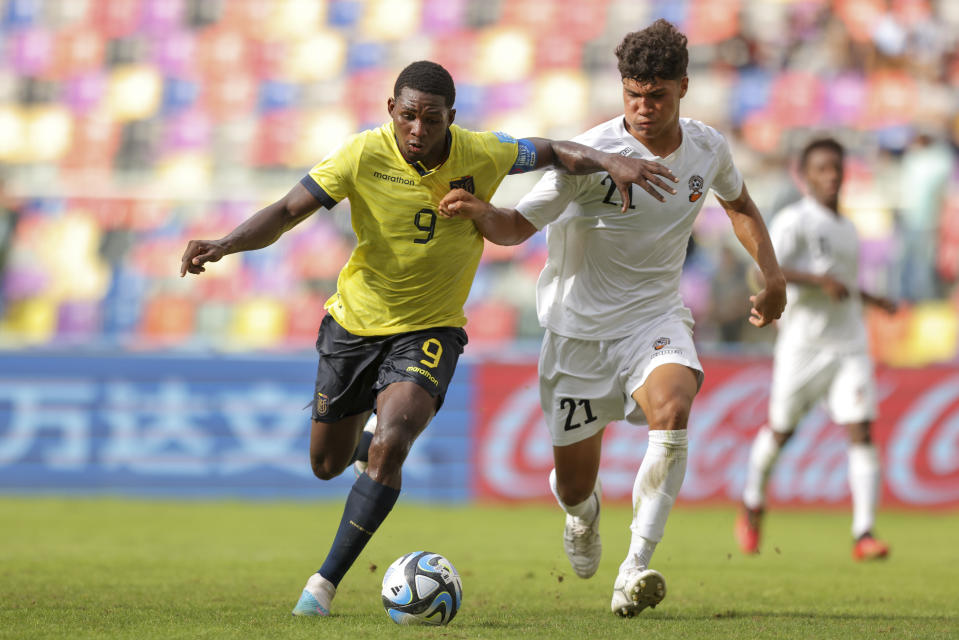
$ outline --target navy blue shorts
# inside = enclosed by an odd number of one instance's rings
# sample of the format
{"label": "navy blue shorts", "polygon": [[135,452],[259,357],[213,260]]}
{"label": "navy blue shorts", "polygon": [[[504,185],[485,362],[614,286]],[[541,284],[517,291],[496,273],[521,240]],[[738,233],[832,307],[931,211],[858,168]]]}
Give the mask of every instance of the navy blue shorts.
{"label": "navy blue shorts", "polygon": [[441,405],[459,358],[468,340],[464,329],[454,327],[443,327],[383,336],[357,336],[347,331],[327,313],[321,323],[316,344],[319,359],[312,408],[312,420],[328,423],[373,409],[379,392],[393,382],[407,381],[416,383],[437,399],[437,411]]}

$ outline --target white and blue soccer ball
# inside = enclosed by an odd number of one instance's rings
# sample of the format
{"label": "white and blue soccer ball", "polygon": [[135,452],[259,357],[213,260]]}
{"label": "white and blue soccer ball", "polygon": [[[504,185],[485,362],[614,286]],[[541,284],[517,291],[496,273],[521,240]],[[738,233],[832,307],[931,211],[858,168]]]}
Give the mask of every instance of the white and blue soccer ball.
{"label": "white and blue soccer ball", "polygon": [[387,613],[395,623],[403,625],[419,624],[432,625],[446,625],[454,618],[460,607],[462,599],[462,584],[458,573],[451,563],[442,555],[424,551],[404,554],[387,568],[382,583],[382,601]]}

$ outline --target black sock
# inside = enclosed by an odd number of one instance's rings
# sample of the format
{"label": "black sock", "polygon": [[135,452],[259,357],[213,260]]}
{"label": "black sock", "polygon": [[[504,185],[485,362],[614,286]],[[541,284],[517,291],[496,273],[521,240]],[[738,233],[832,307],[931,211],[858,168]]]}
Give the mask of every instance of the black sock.
{"label": "black sock", "polygon": [[400,491],[375,482],[365,473],[358,477],[347,499],[341,521],[330,550],[319,572],[325,578],[337,586],[359,555],[375,531],[385,519],[393,507],[399,495]]}
{"label": "black sock", "polygon": [[359,442],[353,454],[351,461],[352,463],[358,460],[364,462],[368,462],[369,452],[370,445],[374,434],[371,432],[363,431]]}

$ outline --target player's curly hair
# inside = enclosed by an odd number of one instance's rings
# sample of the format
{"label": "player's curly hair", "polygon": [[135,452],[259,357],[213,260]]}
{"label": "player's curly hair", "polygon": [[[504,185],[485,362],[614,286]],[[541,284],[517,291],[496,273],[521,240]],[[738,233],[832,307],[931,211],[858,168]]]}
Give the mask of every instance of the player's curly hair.
{"label": "player's curly hair", "polygon": [[810,155],[815,151],[820,149],[832,151],[838,155],[840,162],[844,161],[845,154],[845,150],[841,143],[831,137],[824,137],[815,139],[807,143],[801,151],[799,161],[799,168],[801,171],[805,170]]}
{"label": "player's curly hair", "polygon": [[658,78],[670,80],[679,80],[686,76],[688,62],[687,37],[672,24],[664,19],[659,19],[645,29],[627,34],[615,51],[618,61],[618,67],[622,78],[635,80],[641,82],[651,82]]}
{"label": "player's curly hair", "polygon": [[455,87],[452,77],[445,68],[434,62],[422,60],[411,63],[401,71],[394,85],[394,97],[398,96],[404,87],[408,87],[412,89],[435,95],[444,96],[447,108],[452,108],[455,100]]}

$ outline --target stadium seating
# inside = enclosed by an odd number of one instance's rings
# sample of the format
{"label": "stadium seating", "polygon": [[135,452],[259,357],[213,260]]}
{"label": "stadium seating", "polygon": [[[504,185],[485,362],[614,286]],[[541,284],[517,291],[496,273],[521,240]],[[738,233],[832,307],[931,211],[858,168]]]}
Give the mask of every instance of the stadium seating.
{"label": "stadium seating", "polygon": [[[683,105],[687,115],[712,123],[730,138],[739,165],[768,220],[788,181],[788,159],[811,131],[831,131],[849,146],[853,157],[843,204],[863,234],[863,282],[879,292],[899,297],[897,211],[902,195],[890,187],[917,130],[933,128],[953,152],[946,202],[958,202],[959,64],[955,56],[959,19],[954,3],[926,1],[895,3],[787,0],[773,3],[744,0],[593,0],[364,0],[97,0],[90,2],[0,1],[0,159],[0,345],[55,347],[78,343],[114,346],[292,350],[311,348],[323,305],[352,246],[347,203],[313,217],[271,249],[213,264],[203,278],[179,279],[179,257],[188,238],[222,234],[261,206],[281,195],[345,136],[385,121],[385,102],[400,67],[425,57],[443,63],[457,79],[457,123],[470,128],[566,138],[616,114],[621,105],[613,50],[624,34],[661,16],[676,22],[691,37],[690,93]],[[913,303],[891,319],[870,314],[882,361],[915,364],[958,358],[959,295],[952,294],[959,270],[959,212],[944,207],[937,254],[938,296]],[[531,295],[525,295],[545,256],[542,237],[517,248],[488,247],[470,304],[477,341],[495,344],[539,338]],[[722,248],[736,241],[710,201],[696,230],[684,289],[706,341],[714,334],[710,285]],[[516,200],[517,190],[504,186],[499,197]],[[757,341],[744,323],[742,340]]]}

